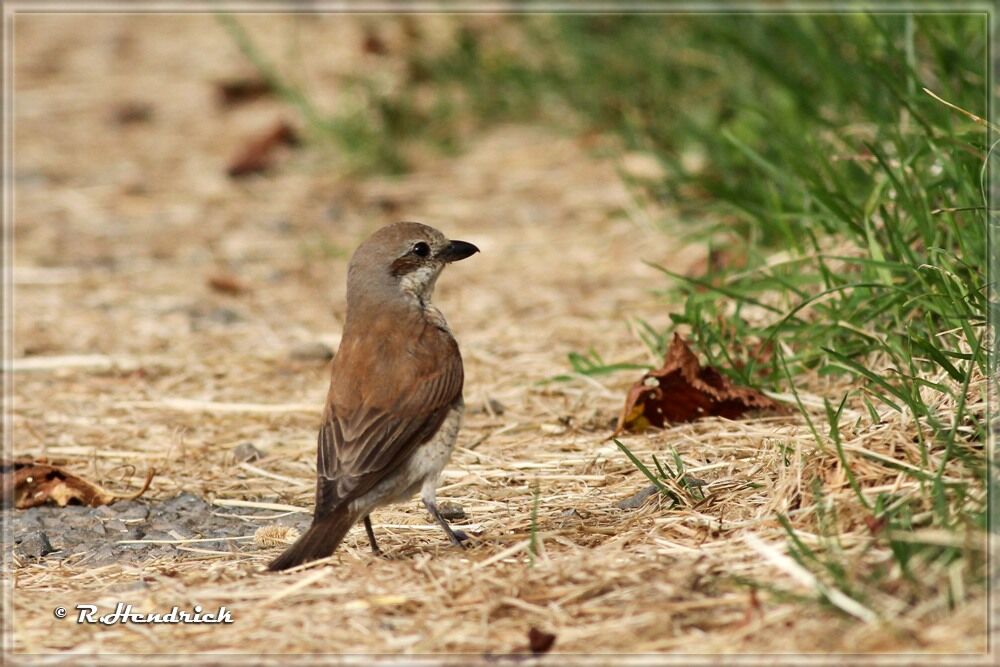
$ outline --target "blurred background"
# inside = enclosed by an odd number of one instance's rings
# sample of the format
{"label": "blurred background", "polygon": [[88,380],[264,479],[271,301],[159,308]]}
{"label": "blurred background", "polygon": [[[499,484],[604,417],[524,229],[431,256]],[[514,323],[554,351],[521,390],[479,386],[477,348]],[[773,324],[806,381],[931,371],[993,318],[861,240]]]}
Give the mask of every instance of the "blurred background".
{"label": "blurred background", "polygon": [[[845,15],[600,15],[210,16],[20,17],[16,72],[18,243],[42,263],[64,265],[67,259],[113,262],[178,253],[178,233],[203,240],[187,250],[217,261],[213,247],[237,241],[234,235],[214,236],[219,219],[226,228],[284,224],[316,255],[345,253],[309,221],[324,219],[335,226],[356,212],[333,193],[318,208],[292,192],[305,178],[356,184],[421,172],[430,163],[469,153],[486,133],[494,132],[494,149],[516,158],[519,138],[495,134],[497,127],[530,127],[571,140],[583,160],[610,160],[629,190],[620,214],[698,247],[685,262],[671,262],[685,276],[660,280],[687,307],[673,319],[688,326],[712,357],[737,370],[723,350],[754,334],[732,311],[718,313],[714,300],[723,293],[748,306],[765,297],[790,305],[816,289],[870,282],[920,286],[909,298],[861,289],[834,295],[821,331],[789,321],[782,331],[794,364],[823,365],[831,360],[823,350],[798,349],[817,334],[854,359],[879,344],[837,324],[841,321],[875,321],[890,335],[916,327],[925,341],[950,325],[919,301],[936,278],[912,271],[920,263],[946,265],[959,282],[937,287],[962,291],[971,315],[983,306],[985,233],[980,173],[985,154],[985,117],[986,28],[979,16]],[[855,264],[850,279],[816,261],[752,273],[779,250],[785,260],[821,251],[834,255],[860,254],[872,262]],[[366,205],[385,220],[415,214],[396,198],[376,195]],[[256,200],[257,217],[227,213],[234,198]],[[711,321],[730,317],[729,340],[713,340]],[[124,258],[101,239],[128,236]],[[725,275],[726,291],[708,290],[699,281],[721,284]],[[640,258],[665,263],[663,253]]]}

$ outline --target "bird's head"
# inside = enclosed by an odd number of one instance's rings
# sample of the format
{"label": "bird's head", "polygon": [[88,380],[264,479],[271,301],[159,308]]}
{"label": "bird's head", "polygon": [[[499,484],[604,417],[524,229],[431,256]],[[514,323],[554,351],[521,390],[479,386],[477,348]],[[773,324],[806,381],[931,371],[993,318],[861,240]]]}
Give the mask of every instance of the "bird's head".
{"label": "bird's head", "polygon": [[398,222],[379,229],[358,247],[351,260],[348,275],[348,302],[364,299],[389,299],[401,296],[422,305],[430,301],[436,281],[445,265],[466,258],[479,251],[475,245],[464,241],[450,240],[438,230],[424,224],[413,222]]}

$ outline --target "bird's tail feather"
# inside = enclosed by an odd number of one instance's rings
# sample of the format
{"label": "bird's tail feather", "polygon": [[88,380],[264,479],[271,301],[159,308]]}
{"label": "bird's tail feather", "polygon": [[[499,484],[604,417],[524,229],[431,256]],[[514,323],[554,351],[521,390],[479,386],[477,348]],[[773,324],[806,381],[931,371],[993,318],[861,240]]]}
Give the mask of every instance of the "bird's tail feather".
{"label": "bird's tail feather", "polygon": [[309,561],[326,557],[332,554],[357,519],[348,512],[346,508],[341,508],[314,522],[306,532],[285,551],[268,565],[268,570],[277,571],[288,569]]}

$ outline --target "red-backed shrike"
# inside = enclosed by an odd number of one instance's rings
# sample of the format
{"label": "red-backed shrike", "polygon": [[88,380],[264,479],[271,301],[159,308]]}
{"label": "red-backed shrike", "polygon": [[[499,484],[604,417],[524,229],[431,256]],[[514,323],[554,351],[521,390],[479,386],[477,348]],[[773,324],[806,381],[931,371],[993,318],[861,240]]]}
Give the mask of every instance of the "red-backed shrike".
{"label": "red-backed shrike", "polygon": [[436,282],[445,265],[471,256],[479,250],[469,242],[449,240],[435,228],[412,222],[401,222],[379,229],[356,250],[349,265],[347,284],[347,315],[341,343],[332,365],[332,377],[318,439],[316,501],[312,525],[290,548],[269,564],[269,570],[281,570],[331,555],[351,527],[362,519],[373,551],[380,554],[368,515],[375,507],[408,500],[419,490],[423,504],[456,546],[466,537],[453,531],[438,509],[435,496],[440,474],[451,455],[463,414],[463,366],[459,348],[441,312],[429,302]]}

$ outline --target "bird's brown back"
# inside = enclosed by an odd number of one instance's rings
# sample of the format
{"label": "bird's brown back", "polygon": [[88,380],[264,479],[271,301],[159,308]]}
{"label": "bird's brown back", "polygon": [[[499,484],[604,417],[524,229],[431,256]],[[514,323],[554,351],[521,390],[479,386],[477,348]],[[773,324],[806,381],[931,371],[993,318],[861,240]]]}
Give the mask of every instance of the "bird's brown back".
{"label": "bird's brown back", "polygon": [[437,431],[451,407],[460,401],[464,377],[460,352],[452,335],[424,310],[409,306],[405,308],[381,309],[363,320],[349,318],[339,350],[333,362],[331,382],[319,437],[317,503],[317,513],[362,495],[408,460],[414,451]]}

